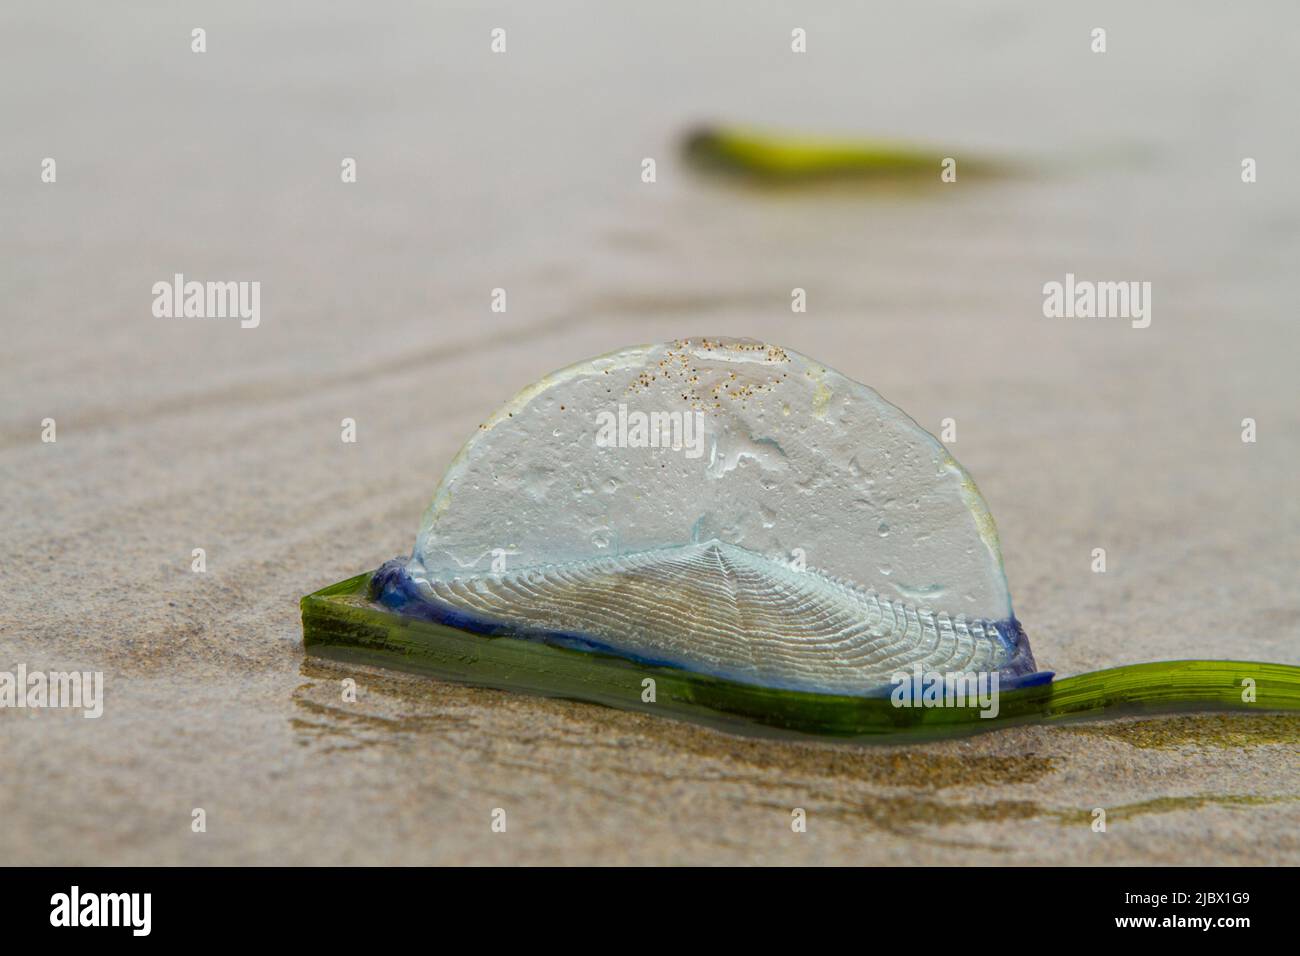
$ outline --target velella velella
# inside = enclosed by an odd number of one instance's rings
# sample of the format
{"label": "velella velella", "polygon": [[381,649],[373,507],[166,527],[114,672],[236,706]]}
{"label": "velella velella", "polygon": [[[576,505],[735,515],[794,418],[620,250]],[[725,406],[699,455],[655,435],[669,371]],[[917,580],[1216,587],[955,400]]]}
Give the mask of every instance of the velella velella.
{"label": "velella velella", "polygon": [[971,478],[936,439],[871,389],[793,351],[752,341],[700,338],[626,349],[558,371],[520,393],[480,427],[449,467],[421,524],[413,556],[387,571],[380,599],[394,609],[483,634],[510,634],[775,688],[845,694],[874,693],[901,670],[998,672],[1005,683],[1034,673],[1033,655],[1012,611],[993,520]]}
{"label": "velella velella", "polygon": [[[1300,709],[1300,670],[1286,665],[1228,661],[1180,661],[1130,665],[1059,680],[1038,668],[1011,602],[993,517],[971,477],[937,439],[872,389],[794,351],[746,339],[698,338],[627,348],[561,369],[524,389],[481,424],[447,468],[419,527],[412,553],[303,598],[304,643],[314,654],[411,670],[458,681],[683,717],[731,730],[862,739],[966,732],[1015,721],[1187,708]],[[986,709],[944,694],[957,679],[988,678],[998,704]],[[936,700],[915,697],[926,674],[941,679]],[[900,701],[900,677],[916,680]]]}

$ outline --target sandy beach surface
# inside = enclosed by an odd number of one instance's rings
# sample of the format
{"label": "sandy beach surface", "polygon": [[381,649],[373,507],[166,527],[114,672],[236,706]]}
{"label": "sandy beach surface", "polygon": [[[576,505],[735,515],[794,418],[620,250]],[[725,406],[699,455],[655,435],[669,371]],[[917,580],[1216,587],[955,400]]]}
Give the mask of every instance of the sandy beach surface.
{"label": "sandy beach surface", "polygon": [[[302,651],[298,598],[410,550],[419,519],[449,459],[492,409],[550,370],[625,345],[695,335],[748,336],[794,348],[872,386],[935,433],[953,418],[952,452],[975,477],[997,521],[1015,605],[1042,667],[1066,675],[1118,664],[1176,658],[1237,658],[1300,664],[1300,422],[1296,266],[1300,258],[1299,128],[1294,121],[1300,11],[1292,4],[1100,4],[1072,13],[1023,2],[838,14],[777,5],[415,4],[163,4],[133,10],[18,2],[0,11],[0,206],[0,669],[103,671],[104,714],[0,710],[0,861],[11,864],[584,863],[1300,863],[1300,718],[1259,713],[1026,727],[920,746],[848,747],[739,738],[668,720],[310,659]],[[949,155],[1004,158],[1015,174],[914,189],[755,190],[697,176],[678,161],[680,134],[707,120],[932,143]],[[154,317],[151,286],[174,276],[261,283],[261,322]],[[1152,283],[1152,320],[1044,318],[1042,285],[1066,276]],[[793,26],[808,29],[808,54],[790,54]],[[1090,53],[1089,30],[1108,28],[1108,52]],[[793,287],[807,289],[808,313],[790,313]],[[507,54],[488,49],[496,26],[508,29]],[[807,809],[807,833],[790,831],[793,807]],[[508,289],[508,311],[490,311],[492,289]],[[357,159],[357,183],[340,182],[343,158]],[[1242,183],[1242,158],[1257,159],[1258,182]],[[657,159],[657,183],[640,181],[643,158]],[[190,52],[196,26],[207,29],[207,53]],[[57,182],[41,182],[43,158],[57,160]],[[356,420],[357,442],[340,441],[342,419]],[[493,809],[507,811],[507,832],[491,831]]]}

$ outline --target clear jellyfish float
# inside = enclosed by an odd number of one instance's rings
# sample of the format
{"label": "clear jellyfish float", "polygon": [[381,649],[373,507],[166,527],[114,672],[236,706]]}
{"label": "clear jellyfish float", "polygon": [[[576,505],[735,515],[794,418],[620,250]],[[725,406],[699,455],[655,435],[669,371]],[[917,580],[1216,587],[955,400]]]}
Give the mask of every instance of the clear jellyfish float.
{"label": "clear jellyfish float", "polygon": [[[690,718],[728,729],[860,738],[970,730],[1010,721],[1157,705],[1149,674],[1126,684],[1126,668],[1058,681],[1039,669],[1012,606],[993,517],[971,477],[936,439],[873,390],[791,350],[749,340],[699,338],[617,351],[555,372],[520,392],[479,427],[447,469],[420,526],[412,554],[302,599],[305,643],[316,654],[423,671],[443,678]],[[1184,669],[1161,680],[1184,679],[1181,697],[1232,705],[1231,683],[1240,668],[1208,668],[1226,662],[1173,662]],[[1282,665],[1244,665],[1259,677],[1289,685],[1289,701],[1300,707],[1296,673],[1262,672]]]}

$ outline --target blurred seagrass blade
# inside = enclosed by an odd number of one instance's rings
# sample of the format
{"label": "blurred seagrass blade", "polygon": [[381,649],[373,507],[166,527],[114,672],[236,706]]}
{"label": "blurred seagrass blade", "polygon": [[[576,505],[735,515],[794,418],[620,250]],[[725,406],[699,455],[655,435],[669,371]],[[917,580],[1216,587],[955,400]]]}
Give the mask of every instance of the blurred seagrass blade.
{"label": "blurred seagrass blade", "polygon": [[889,186],[915,186],[930,181],[940,184],[945,159],[955,159],[958,178],[975,177],[986,179],[1008,171],[1000,165],[977,157],[955,156],[936,147],[908,145],[883,140],[824,138],[776,134],[740,127],[708,126],[695,128],[682,137],[682,153],[688,164],[702,172],[767,186],[806,185],[830,181]]}

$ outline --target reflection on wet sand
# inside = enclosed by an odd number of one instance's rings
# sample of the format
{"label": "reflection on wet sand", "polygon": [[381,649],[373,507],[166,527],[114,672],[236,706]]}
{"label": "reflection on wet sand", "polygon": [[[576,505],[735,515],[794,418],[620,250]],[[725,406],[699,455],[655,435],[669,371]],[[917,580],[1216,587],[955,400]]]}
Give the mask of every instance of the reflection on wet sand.
{"label": "reflection on wet sand", "polygon": [[[738,737],[684,723],[563,700],[537,699],[306,657],[293,699],[298,714],[290,722],[301,746],[327,753],[398,748],[408,754],[454,748],[478,765],[491,764],[510,776],[530,775],[559,792],[641,805],[653,814],[657,789],[700,788],[718,802],[787,819],[793,807],[803,807],[818,824],[873,830],[937,846],[968,846],[1001,853],[1010,851],[1004,841],[1015,826],[1034,821],[1062,827],[1090,827],[1098,794],[1073,807],[1035,789],[1055,775],[1076,776],[1092,761],[1052,746],[1059,735],[1094,734],[1135,748],[1215,741],[1214,746],[1236,748],[1294,744],[1297,718],[1289,715],[1211,715],[1116,721],[1038,729],[1033,746],[1010,753],[981,753],[967,742],[885,747],[777,741]],[[1104,803],[1111,825],[1144,816],[1214,808],[1240,809],[1300,801],[1294,793],[1201,793]],[[343,703],[340,688],[347,677],[356,681],[359,694],[355,703]],[[972,823],[992,828],[990,836],[975,838],[959,829]],[[510,747],[496,738],[505,732]]]}

